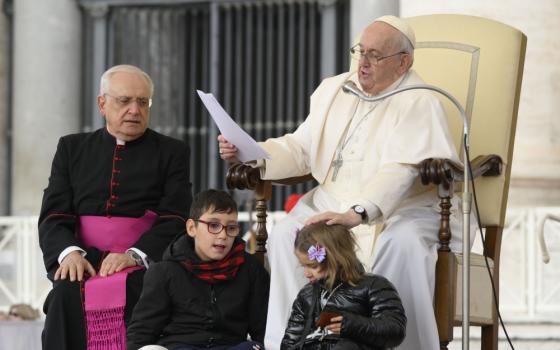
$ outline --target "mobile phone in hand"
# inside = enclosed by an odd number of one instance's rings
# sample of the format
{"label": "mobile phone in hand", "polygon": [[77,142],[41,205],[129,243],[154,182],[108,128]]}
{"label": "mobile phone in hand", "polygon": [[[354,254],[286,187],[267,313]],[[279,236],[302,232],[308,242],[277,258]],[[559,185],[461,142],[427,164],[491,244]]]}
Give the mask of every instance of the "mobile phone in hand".
{"label": "mobile phone in hand", "polygon": [[319,317],[316,322],[316,327],[324,327],[330,324],[331,323],[331,319],[335,317],[340,316],[340,314],[335,312],[323,311],[319,316]]}

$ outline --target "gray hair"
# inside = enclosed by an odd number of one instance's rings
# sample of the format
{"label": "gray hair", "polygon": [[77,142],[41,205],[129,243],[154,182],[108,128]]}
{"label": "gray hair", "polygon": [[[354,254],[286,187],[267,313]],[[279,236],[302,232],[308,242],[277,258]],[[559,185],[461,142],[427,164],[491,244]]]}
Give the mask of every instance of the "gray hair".
{"label": "gray hair", "polygon": [[408,38],[404,34],[399,31],[397,35],[394,40],[394,44],[397,49],[401,52],[405,52],[411,56],[413,63],[414,57],[414,48],[412,44]]}
{"label": "gray hair", "polygon": [[148,74],[136,66],[123,64],[114,66],[105,71],[101,77],[100,82],[100,96],[108,93],[110,83],[110,79],[115,73],[120,72],[125,72],[130,73],[137,74],[141,76],[145,79],[149,86],[150,94],[150,99],[153,95],[154,89],[154,85],[152,80]]}

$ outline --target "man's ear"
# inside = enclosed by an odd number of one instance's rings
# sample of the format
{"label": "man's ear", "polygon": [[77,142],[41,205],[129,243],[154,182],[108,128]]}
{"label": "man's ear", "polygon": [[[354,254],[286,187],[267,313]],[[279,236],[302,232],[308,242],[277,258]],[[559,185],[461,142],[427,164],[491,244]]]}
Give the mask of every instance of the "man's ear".
{"label": "man's ear", "polygon": [[196,222],[192,219],[188,219],[186,222],[186,231],[189,236],[194,238],[196,235]]}
{"label": "man's ear", "polygon": [[104,116],[106,115],[105,108],[106,99],[105,96],[101,95],[97,96],[97,104],[101,115]]}
{"label": "man's ear", "polygon": [[412,66],[412,56],[409,54],[402,54],[401,57],[400,64],[398,68],[399,72],[399,76],[407,72],[406,71]]}

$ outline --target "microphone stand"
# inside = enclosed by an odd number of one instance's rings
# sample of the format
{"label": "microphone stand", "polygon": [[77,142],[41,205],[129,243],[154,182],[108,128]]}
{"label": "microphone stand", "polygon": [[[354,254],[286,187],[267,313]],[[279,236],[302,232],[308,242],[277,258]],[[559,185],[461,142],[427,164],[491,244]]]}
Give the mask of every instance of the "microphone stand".
{"label": "microphone stand", "polygon": [[463,245],[462,252],[463,256],[462,291],[462,317],[462,350],[469,350],[469,319],[470,311],[469,307],[470,303],[470,223],[471,201],[471,194],[469,191],[469,167],[468,160],[469,138],[469,129],[467,116],[462,106],[455,97],[446,91],[438,87],[427,84],[418,84],[401,87],[383,94],[375,96],[367,96],[359,89],[353,81],[346,81],[342,87],[343,92],[352,94],[365,101],[372,102],[379,101],[404,91],[418,89],[424,89],[434,91],[443,95],[451,101],[459,111],[463,120],[463,127],[464,145],[463,149],[464,157],[464,186],[462,196],[463,226]]}

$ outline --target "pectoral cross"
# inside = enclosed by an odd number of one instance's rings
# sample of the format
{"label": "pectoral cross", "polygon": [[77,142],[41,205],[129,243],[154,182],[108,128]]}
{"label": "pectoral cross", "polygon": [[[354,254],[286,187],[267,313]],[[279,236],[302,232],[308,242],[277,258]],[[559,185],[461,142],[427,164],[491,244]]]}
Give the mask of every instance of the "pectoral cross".
{"label": "pectoral cross", "polygon": [[332,178],[332,182],[335,182],[336,180],[339,169],[342,167],[343,163],[342,152],[339,150],[336,157],[332,162],[333,172]]}

